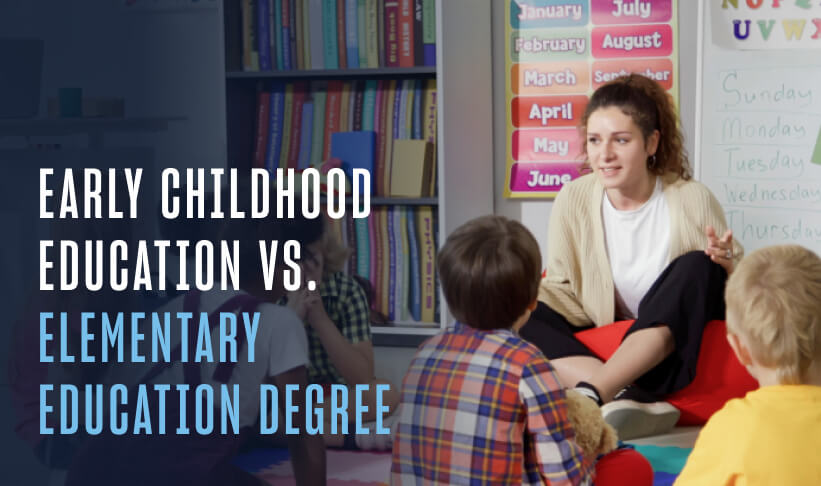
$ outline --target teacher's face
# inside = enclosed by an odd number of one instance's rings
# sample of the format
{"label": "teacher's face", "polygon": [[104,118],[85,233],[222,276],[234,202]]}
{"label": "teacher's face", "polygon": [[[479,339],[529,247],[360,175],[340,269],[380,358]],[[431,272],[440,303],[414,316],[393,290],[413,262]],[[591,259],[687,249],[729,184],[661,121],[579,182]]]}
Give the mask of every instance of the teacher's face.
{"label": "teacher's face", "polygon": [[600,181],[606,189],[614,189],[629,194],[635,191],[641,191],[653,179],[647,168],[647,160],[656,150],[658,142],[658,131],[655,131],[646,141],[640,130],[631,117],[614,105],[597,109],[588,117],[586,148],[591,167]]}

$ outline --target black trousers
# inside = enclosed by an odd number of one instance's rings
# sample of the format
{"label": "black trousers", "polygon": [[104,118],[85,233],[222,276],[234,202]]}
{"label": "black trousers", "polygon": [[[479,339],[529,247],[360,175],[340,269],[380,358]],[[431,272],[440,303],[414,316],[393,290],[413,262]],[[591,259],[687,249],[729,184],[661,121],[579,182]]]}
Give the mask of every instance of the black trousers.
{"label": "black trousers", "polygon": [[[645,391],[661,395],[669,394],[683,388],[694,380],[704,326],[711,320],[724,319],[725,309],[723,294],[727,276],[726,271],[701,251],[692,251],[673,260],[657,279],[640,302],[637,318],[624,337],[641,329],[666,325],[671,331],[675,346],[674,351],[660,363],[636,380],[636,384]],[[554,359],[573,356],[588,356],[597,356],[575,337],[575,333],[592,327],[580,328],[569,323],[566,318],[540,301],[538,306],[520,332],[522,337],[539,347],[549,359]]]}

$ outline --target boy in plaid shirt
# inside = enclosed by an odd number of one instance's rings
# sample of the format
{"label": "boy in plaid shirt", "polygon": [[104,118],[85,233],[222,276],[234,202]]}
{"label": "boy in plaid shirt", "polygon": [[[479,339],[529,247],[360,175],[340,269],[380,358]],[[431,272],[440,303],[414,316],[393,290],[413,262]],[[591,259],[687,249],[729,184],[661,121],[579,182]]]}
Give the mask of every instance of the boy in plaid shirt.
{"label": "boy in plaid shirt", "polygon": [[439,254],[438,263],[441,285],[450,310],[457,320],[453,329],[429,339],[419,349],[404,380],[394,442],[391,484],[534,484],[575,485],[589,483],[593,464],[584,459],[567,416],[564,391],[548,361],[537,348],[519,337],[516,332],[527,320],[536,303],[541,264],[538,244],[528,230],[518,222],[495,216],[486,216],[467,223],[451,233]]}

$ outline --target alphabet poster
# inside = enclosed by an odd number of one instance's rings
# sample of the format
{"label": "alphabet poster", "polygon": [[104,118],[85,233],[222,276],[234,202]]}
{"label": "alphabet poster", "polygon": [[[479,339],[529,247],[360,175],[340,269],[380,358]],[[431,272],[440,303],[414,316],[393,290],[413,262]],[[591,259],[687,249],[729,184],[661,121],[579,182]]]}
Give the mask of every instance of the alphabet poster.
{"label": "alphabet poster", "polygon": [[584,158],[577,127],[592,92],[607,81],[631,73],[640,73],[655,79],[677,99],[678,85],[677,0],[508,0],[505,14],[507,161],[504,197],[519,198],[554,198],[563,185],[580,176],[579,167]]}
{"label": "alphabet poster", "polygon": [[709,3],[712,16],[711,29],[715,45],[730,49],[760,50],[767,49],[821,49],[821,3],[816,0],[711,0]]}

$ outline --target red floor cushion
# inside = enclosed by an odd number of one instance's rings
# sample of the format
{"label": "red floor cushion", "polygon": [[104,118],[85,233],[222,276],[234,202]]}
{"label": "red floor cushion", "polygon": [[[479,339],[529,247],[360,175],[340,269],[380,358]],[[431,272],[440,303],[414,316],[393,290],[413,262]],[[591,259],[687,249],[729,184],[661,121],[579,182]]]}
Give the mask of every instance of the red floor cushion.
{"label": "red floor cushion", "polygon": [[[758,387],[757,383],[737,360],[726,340],[726,327],[724,321],[710,321],[705,328],[694,381],[683,389],[669,396],[667,400],[681,411],[680,425],[701,425],[729,399],[743,396],[748,392]],[[621,321],[609,325],[576,333],[577,338],[602,359],[606,360],[615,352],[632,321]]]}

